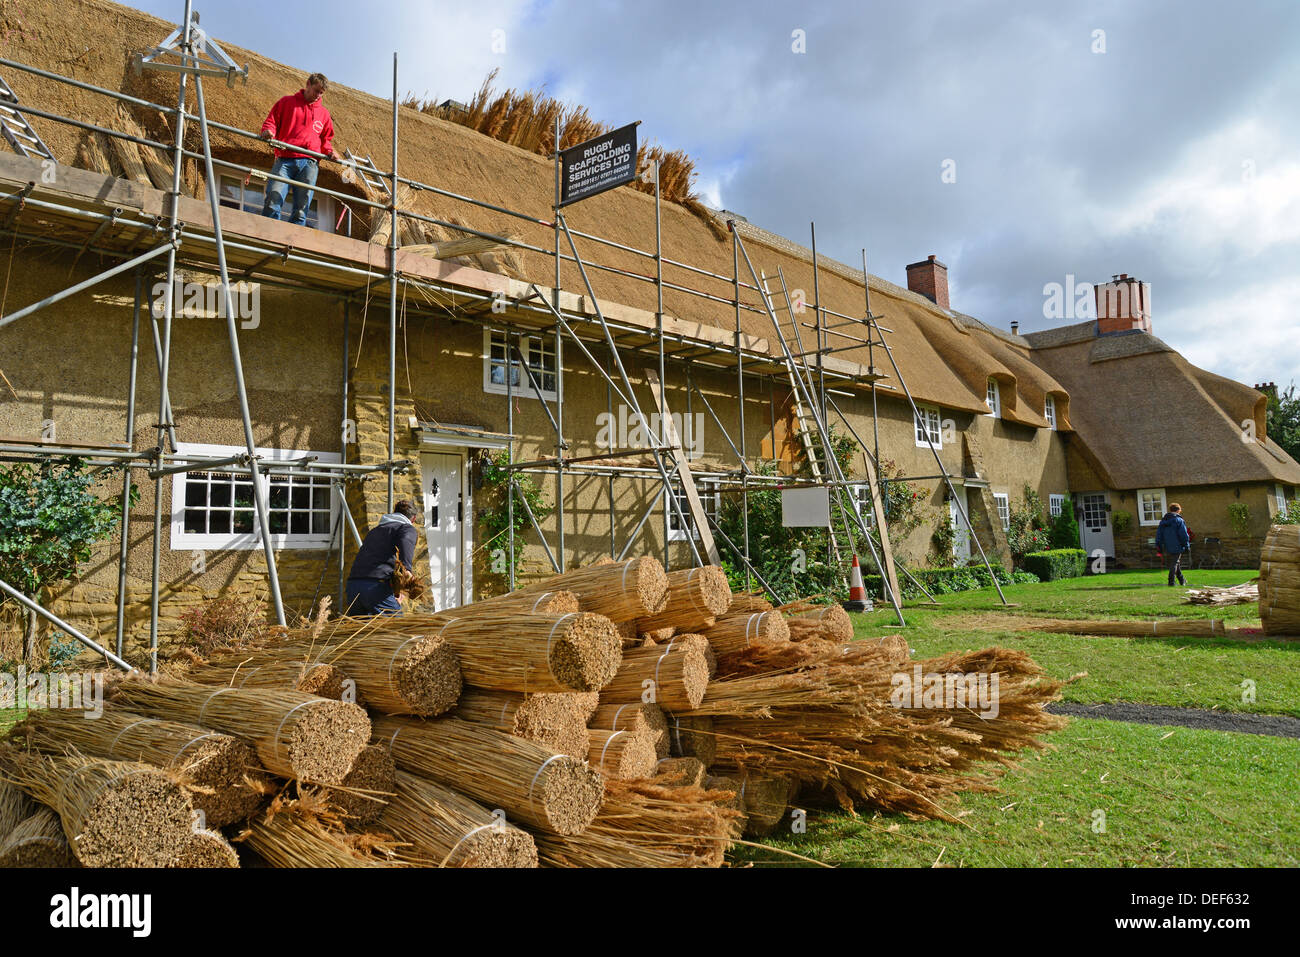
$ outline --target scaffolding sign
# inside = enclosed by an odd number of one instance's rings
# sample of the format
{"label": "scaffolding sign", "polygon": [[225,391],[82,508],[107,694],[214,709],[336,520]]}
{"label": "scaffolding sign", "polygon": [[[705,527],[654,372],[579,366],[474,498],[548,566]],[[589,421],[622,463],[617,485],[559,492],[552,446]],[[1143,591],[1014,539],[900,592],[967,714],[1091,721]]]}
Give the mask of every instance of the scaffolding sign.
{"label": "scaffolding sign", "polygon": [[632,181],[636,174],[637,140],[636,132],[638,123],[633,123],[560,152],[561,184],[559,206],[568,205]]}

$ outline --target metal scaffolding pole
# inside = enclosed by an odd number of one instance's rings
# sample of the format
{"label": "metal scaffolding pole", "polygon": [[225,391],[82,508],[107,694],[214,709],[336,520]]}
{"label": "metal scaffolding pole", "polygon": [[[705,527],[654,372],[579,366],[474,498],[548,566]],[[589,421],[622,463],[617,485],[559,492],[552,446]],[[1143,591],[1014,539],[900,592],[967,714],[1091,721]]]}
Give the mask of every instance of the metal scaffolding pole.
{"label": "metal scaffolding pole", "polygon": [[[553,213],[555,221],[554,230],[554,273],[553,310],[557,317],[554,336],[555,350],[557,398],[555,423],[556,439],[556,516],[559,559],[557,570],[562,573],[566,569],[564,514],[564,444],[562,428],[563,400],[563,364],[559,317],[561,312],[561,249],[560,240],[561,164],[560,119],[557,112],[554,123],[554,200]],[[531,508],[528,514],[532,519]]]}
{"label": "metal scaffolding pole", "polygon": [[31,612],[44,618],[90,649],[104,656],[107,660],[128,672],[135,671],[135,668],[113,652],[101,646],[61,619],[51,613],[3,580],[0,580],[0,590],[17,601]]}
{"label": "metal scaffolding pole", "polygon": [[[123,653],[130,519],[130,503],[132,482],[129,464],[124,464],[120,522],[120,538],[115,639],[115,651],[120,658]],[[135,279],[135,289],[128,382],[128,395],[125,440],[129,448],[134,449],[134,431],[139,345],[140,318],[143,278],[138,270]]]}
{"label": "metal scaffolding pole", "polygon": [[735,310],[735,346],[737,357],[737,379],[738,413],[740,446],[739,453],[745,473],[742,479],[742,504],[743,550],[742,557],[746,572],[746,590],[752,589],[749,523],[748,485],[747,480],[749,470],[746,455],[746,429],[741,317],[740,289],[737,238],[734,221],[728,221],[733,240],[733,290]]}
{"label": "metal scaffolding pole", "polygon": [[[395,457],[395,428],[396,356],[397,334],[397,253],[399,246],[399,225],[397,207],[398,131],[398,57],[396,51],[393,55],[391,181],[390,199],[391,221],[389,252],[389,336],[388,377],[388,457],[391,462]],[[387,473],[387,512],[392,513],[394,506],[394,490],[393,471]]]}

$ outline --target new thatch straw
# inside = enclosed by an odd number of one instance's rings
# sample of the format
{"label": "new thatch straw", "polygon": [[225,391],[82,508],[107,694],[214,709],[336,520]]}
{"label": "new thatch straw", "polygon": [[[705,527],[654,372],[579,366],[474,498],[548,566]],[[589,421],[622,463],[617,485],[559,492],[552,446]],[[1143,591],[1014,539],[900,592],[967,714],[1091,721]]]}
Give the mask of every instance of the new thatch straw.
{"label": "new thatch straw", "polygon": [[407,853],[418,863],[430,866],[477,868],[530,868],[538,866],[537,850],[532,836],[521,829],[511,826],[479,804],[436,783],[405,772],[398,772],[396,792],[381,818],[382,826],[391,829],[397,838],[412,845]]}
{"label": "new thatch straw", "polygon": [[814,637],[822,638],[826,640],[846,642],[852,640],[854,636],[853,624],[847,612],[838,605],[830,605],[818,611],[804,613],[786,620],[790,640],[799,641]]}
{"label": "new thatch straw", "polygon": [[716,743],[712,718],[706,717],[673,714],[668,716],[671,754],[676,757],[693,757],[710,767],[714,762],[716,754]]}
{"label": "new thatch straw", "polygon": [[741,652],[755,645],[777,643],[788,640],[790,636],[790,631],[785,619],[778,611],[725,616],[717,620],[714,625],[701,632],[709,641],[718,656]]}
{"label": "new thatch straw", "polygon": [[578,594],[583,610],[601,614],[615,621],[622,622],[651,617],[664,609],[668,599],[668,578],[661,564],[652,556],[642,556],[621,562],[605,562],[576,569],[518,590],[524,592],[567,590]]}
{"label": "new thatch straw", "polygon": [[669,755],[668,724],[662,708],[655,704],[638,702],[632,703],[602,704],[590,718],[589,727],[596,730],[613,731],[626,730],[633,733],[649,735],[654,745],[657,758],[663,758]]}
{"label": "new thatch straw", "polygon": [[321,786],[322,797],[340,813],[350,827],[373,823],[383,812],[395,789],[396,767],[388,750],[380,745],[369,745],[356,758],[352,769],[337,787]]}
{"label": "new thatch straw", "polygon": [[70,746],[89,755],[146,763],[173,770],[190,793],[194,808],[202,813],[208,826],[221,827],[246,818],[261,802],[269,786],[252,749],[238,738],[194,725],[145,717],[115,708],[107,708],[97,720],[86,720],[80,713],[56,710],[33,712],[14,732],[26,735],[29,744],[47,751],[61,751]]}
{"label": "new thatch straw", "polygon": [[684,757],[680,758],[666,757],[656,761],[653,778],[656,783],[664,786],[668,785],[698,787],[704,787],[707,775],[707,769],[703,762],[693,757]]}
{"label": "new thatch straw", "polygon": [[72,852],[58,816],[50,808],[40,807],[32,814],[19,822],[9,831],[8,836],[0,839],[0,869],[11,868],[49,868],[76,867],[80,865]]}
{"label": "new thatch straw", "polygon": [[513,592],[450,609],[450,613],[462,618],[475,617],[482,614],[496,615],[505,612],[532,615],[562,615],[582,611],[578,595],[574,592],[562,590],[548,590],[539,592]]}
{"label": "new thatch straw", "polygon": [[176,857],[191,831],[193,812],[189,797],[169,773],[145,764],[90,758],[77,754],[50,756],[8,748],[0,758],[0,773],[57,814],[75,855],[87,867],[164,867]]}
{"label": "new thatch straw", "polygon": [[[396,842],[386,835],[349,834],[343,831],[339,821],[330,817],[327,811],[309,801],[291,802],[275,801],[265,815],[258,815],[236,840],[243,841],[271,866],[290,868],[359,868],[405,866],[409,863],[398,856]],[[379,856],[375,851],[383,851],[385,856]]]}
{"label": "new thatch straw", "polygon": [[731,603],[731,594],[725,572],[717,566],[710,565],[668,572],[668,598],[664,609],[655,615],[636,621],[639,633],[651,633],[664,628],[672,628],[678,631],[695,631],[705,627],[715,619],[725,614]]}
{"label": "new thatch straw", "polygon": [[653,772],[657,759],[653,739],[648,731],[609,731],[592,729],[588,731],[589,741],[588,759],[591,766],[609,780],[630,780],[649,777]]}
{"label": "new thatch straw", "polygon": [[454,714],[457,718],[491,727],[501,732],[530,740],[556,751],[584,760],[588,752],[587,723],[599,699],[596,692],[551,693],[531,695],[471,689],[463,693]]}
{"label": "new thatch straw", "polygon": [[765,612],[776,610],[770,601],[758,594],[744,593],[733,593],[728,613],[732,616]]}
{"label": "new thatch straw", "polygon": [[614,624],[602,615],[584,612],[555,616],[512,614],[488,614],[450,621],[437,632],[456,649],[467,684],[480,688],[528,693],[601,690],[614,675],[622,659],[621,642]]}
{"label": "new thatch straw", "polygon": [[253,656],[216,659],[189,671],[185,678],[196,683],[244,688],[285,688],[336,700],[343,700],[350,687],[347,674],[339,667],[319,661],[285,660],[279,655],[261,653]]}
{"label": "new thatch straw", "polygon": [[200,829],[192,832],[184,844],[178,856],[169,866],[175,868],[200,869],[239,868],[240,864],[237,852],[221,833],[208,829]]}
{"label": "new thatch straw", "polygon": [[699,705],[705,694],[709,679],[708,660],[701,647],[690,642],[680,642],[675,637],[666,645],[626,650],[618,672],[602,692],[602,698],[612,702],[648,701],[659,705],[667,711],[691,709]]}
{"label": "new thatch straw", "polygon": [[33,813],[35,809],[29,797],[22,791],[16,787],[0,779],[0,841],[4,838],[11,830]]}
{"label": "new thatch straw", "polygon": [[340,784],[370,739],[370,721],[364,710],[356,705],[278,689],[256,689],[242,690],[183,684],[126,682],[117,691],[113,700],[120,706],[150,715],[216,728],[252,743],[263,766],[279,775],[313,783]]}
{"label": "new thatch straw", "polygon": [[493,808],[502,807],[511,819],[561,834],[576,834],[587,826],[599,810],[603,792],[601,776],[577,759],[525,740],[453,718],[428,720],[382,717],[375,722],[376,740],[391,747],[399,768],[432,779]]}

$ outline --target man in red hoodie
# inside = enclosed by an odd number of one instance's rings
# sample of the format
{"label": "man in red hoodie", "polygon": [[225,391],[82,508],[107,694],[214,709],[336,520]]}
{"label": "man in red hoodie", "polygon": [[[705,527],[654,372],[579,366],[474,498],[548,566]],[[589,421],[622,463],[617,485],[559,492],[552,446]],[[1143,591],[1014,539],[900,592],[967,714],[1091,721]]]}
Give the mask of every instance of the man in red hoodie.
{"label": "man in red hoodie", "polygon": [[[325,75],[314,73],[308,77],[303,89],[276,101],[262,127],[260,136],[329,156],[338,162],[342,159],[333,147],[334,130],[330,113],[321,100],[329,84]],[[291,180],[297,185],[293,185],[293,210],[290,221],[297,225],[305,225],[318,172],[318,164],[315,158],[300,152],[276,147],[271,174]],[[268,180],[263,215],[278,220],[289,185],[279,180]]]}

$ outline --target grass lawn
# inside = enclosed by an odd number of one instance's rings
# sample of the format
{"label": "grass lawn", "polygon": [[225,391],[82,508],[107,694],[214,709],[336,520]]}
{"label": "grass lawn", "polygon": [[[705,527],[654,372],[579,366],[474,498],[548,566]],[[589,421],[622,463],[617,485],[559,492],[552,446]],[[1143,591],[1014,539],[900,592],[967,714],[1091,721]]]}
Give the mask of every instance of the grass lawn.
{"label": "grass lawn", "polygon": [[[1229,628],[1258,626],[1257,604],[1213,608],[1183,604],[1183,590],[1166,588],[1154,572],[1115,572],[1105,575],[1038,584],[1003,586],[1007,599],[1020,607],[1005,609],[992,588],[937,597],[942,608],[905,607],[906,629],[888,628],[897,621],[889,606],[867,615],[854,615],[859,638],[896,631],[907,638],[917,657],[997,645],[1025,650],[1054,677],[1067,678],[1085,671],[1088,675],[1065,688],[1066,701],[1085,703],[1120,701],[1300,716],[1300,642],[1206,638],[1083,636],[1035,632],[1024,619],[1039,617],[1071,619],[1184,617],[1224,619]],[[1230,585],[1250,579],[1250,571],[1194,571],[1194,584]],[[1254,681],[1254,702],[1244,700],[1243,682]]]}
{"label": "grass lawn", "polygon": [[25,717],[25,711],[17,709],[6,709],[0,708],[0,735],[7,733],[10,728]]}
{"label": "grass lawn", "polygon": [[[855,819],[841,813],[809,812],[806,834],[765,842],[830,865],[888,867],[945,866],[1300,866],[1300,815],[1294,805],[1295,768],[1300,766],[1300,740],[1075,718],[1067,729],[1050,736],[1053,749],[1030,754],[1002,779],[1000,793],[962,796],[960,815],[966,826],[940,821],[917,822],[895,815]],[[761,866],[791,866],[791,859],[760,848],[738,848],[733,859]],[[1105,833],[1093,832],[1100,812],[1104,813]]]}

